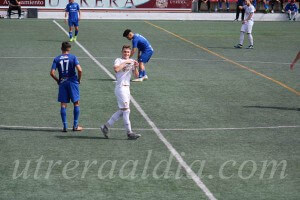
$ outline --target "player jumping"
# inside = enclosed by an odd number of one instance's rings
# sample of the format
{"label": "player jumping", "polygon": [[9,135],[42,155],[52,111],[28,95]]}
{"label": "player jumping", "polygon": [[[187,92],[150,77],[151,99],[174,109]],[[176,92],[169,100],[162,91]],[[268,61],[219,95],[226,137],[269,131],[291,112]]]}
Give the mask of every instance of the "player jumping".
{"label": "player jumping", "polygon": [[240,35],[240,41],[238,45],[234,46],[236,48],[241,48],[243,47],[244,37],[245,32],[247,32],[248,37],[250,45],[246,48],[249,49],[253,49],[253,42],[252,29],[254,22],[253,17],[255,10],[254,6],[252,5],[250,0],[246,0],[246,5],[242,6],[239,6],[240,11],[241,10],[244,9],[245,11],[245,20],[242,21],[242,25]]}
{"label": "player jumping", "polygon": [[[79,102],[80,98],[79,91],[79,86],[82,74],[82,70],[78,60],[76,56],[69,53],[71,49],[71,46],[69,42],[63,42],[61,48],[62,54],[58,56],[54,59],[50,73],[51,77],[56,81],[59,86],[58,102],[61,102],[61,117],[63,124],[63,132],[67,132],[67,117],[66,115],[67,103],[70,103],[70,98],[74,105],[74,118],[73,131],[80,131],[84,129],[78,125],[78,121],[80,112]],[[59,73],[59,78],[56,77],[55,72],[57,68]],[[77,77],[75,69],[77,69],[78,75]]]}
{"label": "player jumping", "polygon": [[130,106],[129,108],[130,100],[130,80],[133,72],[136,78],[139,74],[138,69],[138,62],[130,58],[131,52],[130,46],[124,45],[122,48],[122,58],[117,58],[114,63],[114,70],[116,73],[116,79],[117,81],[115,87],[115,94],[117,99],[119,110],[113,114],[106,124],[100,127],[101,130],[105,138],[108,138],[109,127],[112,127],[116,121],[123,117],[124,126],[127,132],[128,139],[134,140],[140,137],[141,135],[132,132],[131,127],[131,123],[129,118],[130,112]]}
{"label": "player jumping", "polygon": [[[70,42],[75,41],[76,41],[79,29],[78,30],[79,22],[81,17],[81,13],[79,5],[75,2],[73,1],[75,0],[70,0],[70,1],[69,5],[68,3],[65,9],[65,24],[68,16],[69,34]],[[75,28],[75,36],[73,36],[72,29],[73,25]]]}
{"label": "player jumping", "polygon": [[145,67],[145,63],[147,63],[150,59],[154,52],[154,51],[151,45],[146,38],[139,34],[135,33],[133,33],[130,29],[126,29],[123,34],[123,37],[125,37],[129,40],[132,40],[132,50],[130,56],[131,57],[133,56],[137,49],[138,51],[138,55],[139,71],[139,75],[137,79],[133,80],[135,82],[141,82],[144,80],[148,80],[148,76],[146,74]]}

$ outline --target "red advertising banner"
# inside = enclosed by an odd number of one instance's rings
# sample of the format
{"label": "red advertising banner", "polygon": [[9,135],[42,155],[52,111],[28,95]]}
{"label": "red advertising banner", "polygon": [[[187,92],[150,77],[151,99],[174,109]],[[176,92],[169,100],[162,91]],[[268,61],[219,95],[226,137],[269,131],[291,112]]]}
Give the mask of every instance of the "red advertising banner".
{"label": "red advertising banner", "polygon": [[141,5],[136,6],[136,8],[185,8],[190,9],[192,6],[192,0],[151,0],[146,3]]}
{"label": "red advertising banner", "polygon": [[[45,7],[45,0],[17,0],[20,2],[21,6],[28,6],[41,7]],[[9,0],[0,0],[0,6],[8,6],[9,4]]]}

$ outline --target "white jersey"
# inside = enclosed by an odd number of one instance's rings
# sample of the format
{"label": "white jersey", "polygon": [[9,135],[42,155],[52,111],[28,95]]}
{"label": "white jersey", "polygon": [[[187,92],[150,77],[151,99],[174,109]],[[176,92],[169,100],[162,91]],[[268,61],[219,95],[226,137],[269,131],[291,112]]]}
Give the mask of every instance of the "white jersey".
{"label": "white jersey", "polygon": [[[134,71],[134,64],[127,64],[123,69],[116,73],[116,87],[129,86],[130,86],[130,81],[132,74],[133,69]],[[114,66],[118,66],[127,60],[122,58],[117,58],[114,63]],[[129,59],[133,61],[135,60]]]}
{"label": "white jersey", "polygon": [[243,7],[245,11],[245,18],[243,19],[247,20],[251,13],[253,13],[252,17],[248,20],[254,21],[253,18],[255,10],[255,7],[251,4],[250,6],[244,5]]}

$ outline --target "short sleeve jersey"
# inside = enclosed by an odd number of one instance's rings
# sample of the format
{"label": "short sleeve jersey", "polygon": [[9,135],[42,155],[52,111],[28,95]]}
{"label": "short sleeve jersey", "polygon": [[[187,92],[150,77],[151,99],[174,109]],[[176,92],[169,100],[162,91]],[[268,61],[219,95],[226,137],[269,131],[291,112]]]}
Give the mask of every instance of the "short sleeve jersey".
{"label": "short sleeve jersey", "polygon": [[147,39],[141,35],[136,33],[135,33],[132,40],[132,48],[137,48],[141,51],[144,52],[148,50],[153,50],[152,46],[151,45]]}
{"label": "short sleeve jersey", "polygon": [[243,7],[245,10],[245,19],[249,19],[248,18],[249,17],[251,13],[253,13],[252,17],[250,19],[252,21],[254,21],[253,18],[255,10],[254,6],[251,4],[250,6],[244,5]]}
{"label": "short sleeve jersey", "polygon": [[65,11],[69,13],[69,17],[68,20],[73,22],[77,22],[78,20],[78,12],[80,9],[79,4],[78,4],[74,2],[75,3],[71,3],[67,4],[66,9],[65,7]]}
{"label": "short sleeve jersey", "polygon": [[[132,64],[127,64],[123,69],[116,73],[116,77],[117,81],[116,83],[116,87],[129,86],[130,86],[130,81],[132,74],[133,69],[134,71],[134,65]],[[125,59],[121,58],[117,58],[114,62],[114,66],[118,66],[126,61]]]}
{"label": "short sleeve jersey", "polygon": [[72,80],[77,81],[76,66],[79,65],[79,62],[76,56],[71,54],[64,54],[57,56],[53,61],[52,68],[50,68],[54,70],[58,69],[59,74],[59,78],[60,80],[66,78],[67,78],[72,81]]}

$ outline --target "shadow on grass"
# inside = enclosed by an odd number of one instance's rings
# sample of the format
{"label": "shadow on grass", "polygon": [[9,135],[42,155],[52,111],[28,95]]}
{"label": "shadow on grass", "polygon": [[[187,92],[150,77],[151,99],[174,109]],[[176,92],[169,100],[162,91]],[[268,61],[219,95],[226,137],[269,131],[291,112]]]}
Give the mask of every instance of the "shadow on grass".
{"label": "shadow on grass", "polygon": [[87,80],[94,81],[100,81],[105,82],[103,81],[112,82],[115,80],[109,79],[104,79],[96,78],[92,78]]}
{"label": "shadow on grass", "polygon": [[87,136],[69,136],[63,135],[65,136],[55,136],[56,138],[63,139],[96,139],[111,140],[126,140],[128,139],[124,139],[110,138],[108,139],[104,137]]}
{"label": "shadow on grass", "polygon": [[35,128],[30,128],[14,127],[0,127],[0,130],[6,130],[21,131],[26,131],[30,132],[34,131],[39,132],[61,132],[61,130],[59,129],[51,129]]}
{"label": "shadow on grass", "polygon": [[281,107],[269,106],[243,106],[246,108],[256,108],[265,109],[269,109],[284,110],[289,110],[296,111],[300,111],[300,108],[285,107]]}
{"label": "shadow on grass", "polygon": [[234,45],[231,47],[227,47],[229,46],[223,47],[207,47],[207,49],[235,49],[234,46]]}

